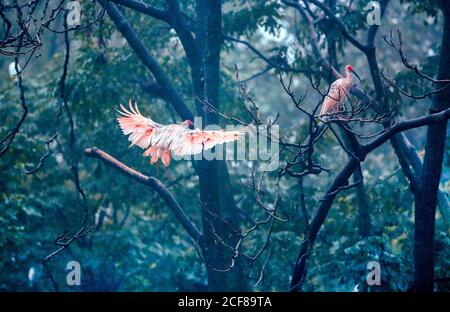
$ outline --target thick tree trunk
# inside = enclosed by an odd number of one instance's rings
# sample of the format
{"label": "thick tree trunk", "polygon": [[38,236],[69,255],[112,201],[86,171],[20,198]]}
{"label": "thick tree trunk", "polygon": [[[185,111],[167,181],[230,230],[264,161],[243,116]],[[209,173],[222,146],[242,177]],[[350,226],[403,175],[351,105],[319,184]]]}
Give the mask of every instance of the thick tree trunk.
{"label": "thick tree trunk", "polygon": [[[237,240],[235,230],[239,228],[239,222],[227,169],[224,161],[213,160],[211,161],[203,160],[198,163],[198,168],[200,184],[200,196],[202,204],[202,218],[203,232],[202,249],[208,272],[208,289],[212,291],[231,291],[247,289],[247,280],[243,270],[243,264],[240,257],[234,259],[233,251],[225,245],[234,246]],[[203,55],[204,69],[204,93],[196,95],[215,107],[219,110],[220,70],[220,55],[222,38],[221,15],[221,0],[200,0],[197,8],[199,31],[197,38]],[[218,124],[218,115],[202,108],[199,112],[203,118],[205,125]]]}
{"label": "thick tree trunk", "polygon": [[[435,218],[438,190],[442,167],[446,135],[447,119],[428,127],[424,161],[421,174],[419,178],[419,188],[416,193],[415,200],[415,228],[414,239],[415,243],[414,250],[415,274],[414,291],[427,292],[433,291],[434,273],[434,242]],[[441,1],[441,6],[444,17],[444,28],[440,55],[440,59],[437,79],[450,79],[450,5],[449,1]],[[450,92],[448,89],[443,92],[436,95],[429,113],[439,112],[449,107]]]}
{"label": "thick tree trunk", "polygon": [[[423,166],[422,161],[416,149],[412,144],[404,133],[401,133],[394,138],[398,147],[395,150],[404,173],[410,182],[410,187],[414,194],[419,182],[416,178],[421,175]],[[443,189],[439,188],[438,191],[438,207],[440,211],[444,224],[447,229],[447,231],[450,235],[450,203],[446,193]]]}

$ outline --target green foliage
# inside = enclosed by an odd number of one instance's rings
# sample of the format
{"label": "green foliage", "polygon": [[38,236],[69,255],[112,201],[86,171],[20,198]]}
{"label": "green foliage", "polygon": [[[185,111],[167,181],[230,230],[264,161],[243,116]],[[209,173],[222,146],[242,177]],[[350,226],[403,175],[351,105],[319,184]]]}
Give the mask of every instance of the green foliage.
{"label": "green foliage", "polygon": [[[146,92],[144,86],[156,81],[117,32],[110,20],[106,19],[82,32],[71,32],[71,57],[65,92],[74,118],[76,138],[75,154],[71,153],[67,113],[61,112],[60,85],[64,49],[61,37],[51,37],[54,51],[44,49],[40,58],[32,61],[24,73],[25,95],[31,112],[0,164],[0,290],[54,290],[41,260],[56,249],[53,240],[66,231],[72,235],[80,227],[83,215],[83,202],[75,187],[70,162],[78,157],[80,179],[89,207],[89,224],[98,223],[97,229],[49,260],[48,266],[59,289],[66,291],[130,291],[205,290],[207,280],[205,266],[199,258],[195,245],[157,194],[100,163],[83,155],[83,148],[96,146],[146,175],[155,176],[167,185],[196,224],[201,224],[198,178],[191,162],[173,162],[168,170],[158,166],[150,166],[137,147],[130,148],[115,121],[117,104],[137,101],[142,112],[162,123],[180,122],[179,118],[169,104],[159,97]],[[363,165],[364,179],[370,207],[372,235],[362,239],[357,230],[359,205],[353,188],[342,192],[337,197],[313,248],[304,289],[312,291],[352,291],[358,284],[361,291],[407,291],[412,285],[413,198],[390,146],[385,146],[369,156]],[[253,290],[272,291],[287,290],[306,224],[299,204],[300,190],[296,179],[284,177],[275,184],[277,172],[256,175],[262,179],[261,199],[265,202],[272,202],[277,191],[280,195],[279,214],[289,222],[275,221],[274,225],[264,224],[244,240],[241,250],[251,257],[257,255],[270,235],[270,244],[255,261],[250,261],[247,269]],[[279,1],[253,1],[232,0],[223,2],[223,34],[247,39],[278,64],[301,68],[317,68],[317,63],[308,49],[307,30]],[[128,9],[124,11],[152,54],[158,61],[188,105],[194,107],[189,67],[179,40],[166,24]],[[291,142],[302,142],[308,134],[308,126],[288,99],[272,71],[247,83],[265,121],[280,112],[281,133]],[[222,52],[220,108],[227,115],[249,121],[235,79],[234,63],[243,63],[241,77],[249,77],[267,67],[247,49],[227,42]],[[316,146],[314,160],[331,171],[305,179],[306,208],[312,218],[331,179],[341,168],[347,157],[329,130]],[[256,164],[250,162],[228,162],[234,196],[242,223],[241,234],[267,217],[267,212],[255,201],[255,193],[247,187],[251,181],[249,169]],[[407,52],[425,74],[433,76],[437,66],[439,41],[432,31],[432,42],[422,45],[436,54],[423,56],[420,44],[414,41],[420,13],[436,15],[435,6],[421,1],[414,1],[414,18],[404,19],[403,32],[411,47]],[[7,133],[21,115],[17,82],[7,78],[7,66],[13,59],[1,56],[0,61],[0,134]],[[419,93],[429,91],[432,86],[423,83],[410,71],[400,69],[398,56],[383,48],[378,50],[380,60],[390,59],[383,68],[395,69],[393,76],[401,88],[408,92]],[[319,35],[327,34],[337,40],[338,63],[365,64],[365,57],[351,50],[339,31],[325,18],[319,21]],[[443,278],[449,275],[450,240],[442,222],[438,222],[436,244],[436,277]],[[357,35],[366,29],[363,9],[368,1],[358,1],[349,12],[339,5],[337,11],[352,34]],[[302,105],[310,111],[320,100],[308,86],[310,82],[295,73],[294,86],[297,97],[308,88],[309,94]],[[72,259],[82,264],[82,285],[77,287],[66,286],[66,264]],[[368,261],[380,261],[382,272],[382,285],[364,288]],[[46,151],[46,141],[57,132],[59,137],[50,146],[50,153],[36,173],[27,176],[26,171],[35,168]],[[443,189],[449,191],[450,151],[447,147],[442,178]],[[429,102],[412,102],[403,112],[414,115],[425,111]],[[180,1],[189,22],[195,15],[195,1]],[[366,78],[363,87],[372,95],[366,65],[360,66]],[[291,41],[279,38],[284,31],[297,40],[299,46],[295,49]],[[423,132],[413,132],[419,147],[423,141]],[[165,1],[145,1],[160,8],[165,8]],[[448,284],[439,283],[436,289],[448,291]],[[283,151],[280,161],[293,160]],[[391,91],[390,101],[400,94]],[[383,34],[395,26],[388,24]],[[294,49],[292,60],[287,55]],[[427,25],[433,32],[436,25]],[[323,79],[321,87],[328,86]],[[86,18],[94,15],[87,11]]]}
{"label": "green foliage", "polygon": [[279,1],[264,1],[263,5],[258,1],[232,0],[226,2],[224,6],[223,25],[224,23],[224,32],[231,36],[238,37],[242,35],[249,36],[253,36],[260,27],[271,34],[276,35],[281,27],[281,22],[282,14],[280,10],[282,6]]}

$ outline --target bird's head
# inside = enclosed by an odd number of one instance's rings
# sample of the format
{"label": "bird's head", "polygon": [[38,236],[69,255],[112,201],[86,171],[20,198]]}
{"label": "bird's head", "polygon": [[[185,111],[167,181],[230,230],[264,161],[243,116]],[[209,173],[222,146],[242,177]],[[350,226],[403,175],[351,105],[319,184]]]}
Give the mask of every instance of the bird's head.
{"label": "bird's head", "polygon": [[351,77],[352,73],[353,74],[361,81],[361,79],[354,69],[352,65],[347,65],[345,68],[347,75]]}
{"label": "bird's head", "polygon": [[190,127],[193,126],[193,122],[190,120],[186,120],[182,122],[182,125],[186,127]]}

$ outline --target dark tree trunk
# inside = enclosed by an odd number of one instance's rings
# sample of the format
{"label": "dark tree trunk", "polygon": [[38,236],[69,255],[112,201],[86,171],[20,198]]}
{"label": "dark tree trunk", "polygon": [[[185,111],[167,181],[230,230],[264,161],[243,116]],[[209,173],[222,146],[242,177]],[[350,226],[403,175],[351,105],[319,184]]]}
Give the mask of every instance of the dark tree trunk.
{"label": "dark tree trunk", "polygon": [[[415,243],[414,250],[415,273],[414,290],[420,292],[429,292],[433,291],[434,272],[434,242],[435,218],[438,190],[442,167],[446,136],[447,120],[428,126],[424,160],[422,172],[419,178],[419,188],[416,193],[415,202],[415,228],[414,239]],[[437,79],[450,79],[450,5],[449,1],[441,1],[441,8],[444,15],[444,26]],[[448,89],[435,96],[430,112],[433,113],[441,111],[449,107],[450,92]]]}
{"label": "dark tree trunk", "polygon": [[[200,184],[200,195],[202,206],[202,218],[203,232],[202,249],[208,272],[208,289],[212,291],[230,291],[247,289],[247,280],[242,268],[243,264],[240,258],[234,259],[232,250],[224,245],[234,246],[237,239],[235,231],[239,228],[239,222],[227,169],[224,161],[213,160],[211,161],[203,160],[198,163],[198,168]],[[220,71],[220,55],[222,39],[221,12],[221,0],[216,0],[197,0],[198,28],[197,38],[203,56],[204,72],[204,89],[203,94],[197,94],[197,97],[202,98],[219,110]],[[204,125],[218,124],[218,115],[200,107],[199,113],[203,117]],[[201,88],[193,88],[197,91]]]}
{"label": "dark tree trunk", "polygon": [[348,184],[348,180],[351,176],[359,164],[359,160],[351,159],[335,179],[328,190],[320,204],[317,212],[310,224],[308,235],[302,242],[292,277],[290,287],[290,291],[300,291],[307,271],[307,259],[319,231],[329,211],[339,189],[340,188]]}

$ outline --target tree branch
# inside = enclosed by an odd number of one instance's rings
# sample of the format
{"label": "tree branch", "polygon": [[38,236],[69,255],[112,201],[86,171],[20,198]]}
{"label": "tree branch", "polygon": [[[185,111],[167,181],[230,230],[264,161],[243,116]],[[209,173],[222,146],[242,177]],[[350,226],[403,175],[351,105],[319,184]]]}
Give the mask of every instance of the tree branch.
{"label": "tree branch", "polygon": [[106,164],[111,167],[130,178],[155,190],[163,199],[174,214],[177,219],[192,238],[197,242],[201,238],[201,233],[189,218],[173,195],[164,185],[161,181],[153,177],[146,176],[122,163],[105,152],[95,147],[85,149],[85,154],[90,157],[96,158],[101,160]]}
{"label": "tree branch", "polygon": [[155,58],[150,53],[145,45],[140,39],[137,34],[131,26],[127,19],[114,3],[108,2],[105,0],[99,0],[102,6],[106,6],[107,12],[110,17],[116,25],[118,29],[127,41],[143,64],[148,68],[153,75],[155,79],[165,91],[170,102],[182,119],[186,119],[193,120],[193,115],[179,94],[178,94],[169,78],[165,73]]}
{"label": "tree branch", "polygon": [[403,121],[395,124],[386,131],[370,142],[366,144],[361,147],[361,152],[366,155],[378,147],[398,133],[407,130],[420,127],[427,125],[435,124],[450,118],[450,108],[449,108],[438,113],[431,114],[424,116],[408,120]]}
{"label": "tree branch", "polygon": [[309,225],[310,230],[302,243],[291,281],[290,291],[296,291],[300,290],[306,271],[306,263],[307,257],[321,227],[325,220],[331,206],[340,189],[348,184],[349,179],[357,167],[359,161],[354,158],[350,158],[350,159],[339,174],[336,177],[324,196],[320,204],[317,212]]}
{"label": "tree branch", "polygon": [[312,17],[306,13],[305,9],[297,2],[282,0],[285,5],[295,8],[306,22],[308,27],[309,35],[309,40],[314,54],[322,66],[326,67],[328,72],[332,73],[335,79],[341,78],[340,74],[325,58],[322,54],[317,40],[318,36]]}
{"label": "tree branch", "polygon": [[350,158],[347,163],[341,171],[335,178],[323,197],[316,213],[310,224],[309,231],[301,245],[298,257],[291,281],[290,291],[296,291],[300,290],[306,273],[306,262],[310,251],[320,229],[324,222],[333,202],[339,191],[346,188],[350,177],[357,167],[359,163],[365,159],[366,155],[387,141],[398,133],[410,129],[438,123],[442,121],[450,118],[450,108],[438,113],[431,114],[421,117],[400,122],[394,125],[375,139],[359,148],[357,152],[358,159],[354,157]]}
{"label": "tree branch", "polygon": [[343,36],[358,49],[364,52],[368,49],[368,48],[352,35],[349,32],[347,28],[343,22],[337,17],[335,16],[329,7],[320,2],[316,0],[308,0],[308,2],[312,3],[316,6],[320,8],[330,19],[334,21],[336,25],[340,30]]}
{"label": "tree branch", "polygon": [[282,71],[298,73],[309,74],[311,73],[311,70],[309,69],[294,68],[288,65],[283,66],[270,59],[270,58],[266,56],[250,43],[250,42],[232,37],[227,35],[224,35],[223,37],[225,41],[226,40],[238,43],[244,45],[248,48],[257,56],[270,66],[270,68],[274,68]]}
{"label": "tree branch", "polygon": [[[187,24],[185,16],[182,13],[178,1],[174,0],[166,0],[168,5],[168,9],[164,11],[150,6],[142,1],[132,0],[112,0],[116,3],[132,9],[138,12],[148,15],[165,22],[171,26],[175,30],[182,45],[191,69],[191,74],[194,93],[197,94],[201,93],[201,85],[203,84],[202,77],[202,73],[201,56],[195,39],[191,31],[191,27]],[[196,101],[197,107],[199,107],[198,101]],[[184,118],[188,120],[193,118]]]}
{"label": "tree branch", "polygon": [[119,4],[134,10],[145,14],[160,20],[167,22],[169,22],[170,18],[169,12],[159,9],[155,8],[141,0],[137,1],[138,0],[109,0],[115,3]]}

